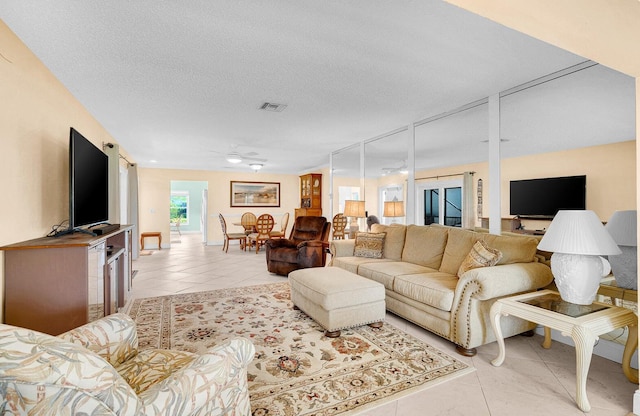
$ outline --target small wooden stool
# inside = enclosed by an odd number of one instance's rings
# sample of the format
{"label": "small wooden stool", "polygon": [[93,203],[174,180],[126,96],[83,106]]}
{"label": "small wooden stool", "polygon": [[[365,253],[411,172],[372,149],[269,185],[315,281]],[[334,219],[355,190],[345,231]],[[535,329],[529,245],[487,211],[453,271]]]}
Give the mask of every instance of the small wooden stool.
{"label": "small wooden stool", "polygon": [[162,237],[161,232],[142,232],[141,235],[140,239],[141,245],[141,250],[144,250],[144,239],[147,237],[157,237],[158,239],[158,249],[161,249],[161,243]]}

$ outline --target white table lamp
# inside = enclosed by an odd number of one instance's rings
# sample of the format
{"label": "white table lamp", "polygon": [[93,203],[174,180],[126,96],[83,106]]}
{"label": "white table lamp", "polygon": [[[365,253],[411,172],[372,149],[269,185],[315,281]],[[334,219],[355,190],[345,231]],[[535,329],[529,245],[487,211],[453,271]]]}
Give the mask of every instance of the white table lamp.
{"label": "white table lamp", "polygon": [[568,302],[585,305],[591,304],[595,298],[601,278],[610,272],[609,262],[601,256],[606,255],[621,254],[620,250],[595,213],[588,210],[560,210],[555,217],[538,245],[538,249],[553,252],[551,259],[551,267],[561,298]]}
{"label": "white table lamp", "polygon": [[621,250],[622,254],[609,256],[609,261],[618,287],[628,289],[637,290],[637,210],[627,210],[625,211],[616,211],[609,220],[605,227]]}

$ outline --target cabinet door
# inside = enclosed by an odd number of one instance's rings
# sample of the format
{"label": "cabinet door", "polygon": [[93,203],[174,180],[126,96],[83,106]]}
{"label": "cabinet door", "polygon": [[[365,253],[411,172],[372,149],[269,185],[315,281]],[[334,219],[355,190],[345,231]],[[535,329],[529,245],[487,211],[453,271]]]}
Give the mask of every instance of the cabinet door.
{"label": "cabinet door", "polygon": [[106,261],[106,243],[102,242],[88,249],[88,271],[87,275],[88,279],[88,312],[87,321],[90,322],[105,316],[105,303],[104,280],[104,269]]}
{"label": "cabinet door", "polygon": [[106,293],[105,302],[105,314],[108,315],[118,312],[118,272],[120,263],[123,259],[119,256],[109,261],[106,267],[105,286]]}

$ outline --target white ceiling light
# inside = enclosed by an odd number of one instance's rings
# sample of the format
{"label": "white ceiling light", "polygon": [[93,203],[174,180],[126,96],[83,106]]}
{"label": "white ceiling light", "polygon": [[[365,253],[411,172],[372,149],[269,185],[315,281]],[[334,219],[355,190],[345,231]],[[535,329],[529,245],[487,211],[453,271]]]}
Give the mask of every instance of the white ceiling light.
{"label": "white ceiling light", "polygon": [[226,159],[229,163],[233,163],[236,164],[242,162],[242,159],[238,153],[229,153],[226,158]]}
{"label": "white ceiling light", "polygon": [[263,166],[263,164],[255,163],[253,163],[249,165],[255,172],[258,172]]}

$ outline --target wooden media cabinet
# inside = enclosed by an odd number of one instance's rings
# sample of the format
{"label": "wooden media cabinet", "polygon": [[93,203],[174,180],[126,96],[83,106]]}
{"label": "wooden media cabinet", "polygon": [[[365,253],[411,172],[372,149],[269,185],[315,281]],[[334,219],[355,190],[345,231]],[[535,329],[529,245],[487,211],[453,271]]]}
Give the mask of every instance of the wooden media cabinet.
{"label": "wooden media cabinet", "polygon": [[56,237],[44,237],[0,247],[4,252],[5,282],[4,323],[35,330],[53,335],[57,335],[115,312],[124,305],[130,294],[132,285],[131,244],[133,226],[123,225],[112,232],[99,236],[77,233]]}

